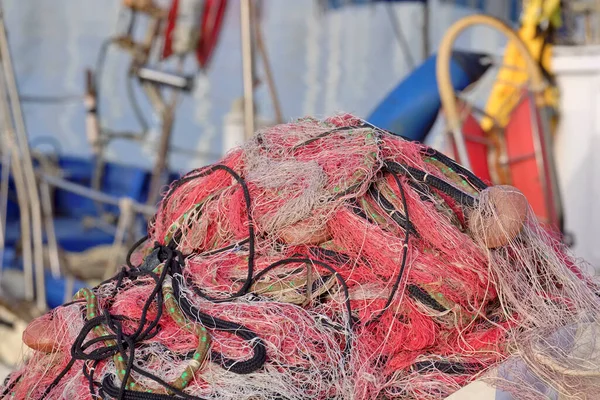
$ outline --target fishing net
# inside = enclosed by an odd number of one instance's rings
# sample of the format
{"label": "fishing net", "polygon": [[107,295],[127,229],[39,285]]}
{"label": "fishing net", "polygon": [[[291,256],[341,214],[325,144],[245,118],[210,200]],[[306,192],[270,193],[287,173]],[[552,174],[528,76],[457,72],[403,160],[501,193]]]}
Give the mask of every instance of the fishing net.
{"label": "fishing net", "polygon": [[600,346],[596,345],[600,306],[596,284],[581,269],[559,242],[540,227],[522,194],[512,187],[491,187],[445,156],[421,144],[409,142],[367,124],[348,114],[321,120],[307,118],[261,131],[242,147],[229,152],[219,163],[192,171],[173,184],[165,194],[144,238],[130,252],[127,265],[116,276],[93,289],[80,290],[73,300],[33,322],[24,335],[24,341],[33,351],[26,363],[8,378],[0,392],[3,398],[32,399],[289,399],[442,399],[474,379],[483,378],[523,399],[545,398],[541,388],[520,377],[515,363],[513,379],[489,372],[509,367],[517,358],[542,381],[567,398],[593,398],[600,389]]}

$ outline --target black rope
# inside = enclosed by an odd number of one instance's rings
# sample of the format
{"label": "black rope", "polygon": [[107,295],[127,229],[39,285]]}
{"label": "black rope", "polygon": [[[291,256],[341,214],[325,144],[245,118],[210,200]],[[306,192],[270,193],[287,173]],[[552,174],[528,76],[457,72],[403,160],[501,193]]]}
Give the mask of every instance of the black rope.
{"label": "black rope", "polygon": [[252,348],[253,354],[250,359],[241,361],[227,358],[220,353],[212,352],[211,354],[214,361],[229,371],[239,374],[249,374],[261,368],[267,360],[266,349],[263,341],[253,331],[242,325],[237,323],[221,319],[207,314],[201,311],[184,296],[182,296],[182,281],[182,270],[174,271],[172,283],[174,297],[179,304],[184,314],[192,320],[200,323],[210,329],[227,332],[231,333],[250,343]]}
{"label": "black rope", "polygon": [[389,162],[389,161],[384,164],[388,170],[396,174],[406,176],[418,182],[424,183],[435,189],[436,189],[450,196],[461,205],[469,207],[474,207],[476,199],[472,196],[460,190],[443,180],[437,177],[419,169],[394,162]]}
{"label": "black rope", "polygon": [[206,257],[222,253],[231,250],[233,250],[249,243],[249,239],[248,238],[239,242],[217,249],[213,250],[200,254],[202,256]]}
{"label": "black rope", "polygon": [[[212,355],[213,360],[224,368],[232,372],[240,374],[247,374],[262,368],[266,360],[266,349],[263,342],[254,332],[242,325],[206,314],[198,309],[193,305],[182,295],[180,279],[183,275],[182,267],[184,266],[183,255],[177,251],[164,246],[157,246],[160,250],[165,250],[166,254],[159,254],[159,259],[166,255],[167,259],[172,256],[170,251],[178,254],[179,262],[171,263],[170,268],[170,275],[172,276],[173,294],[175,299],[179,304],[183,312],[191,319],[201,323],[210,329],[222,331],[230,332],[252,344],[253,352],[253,356],[248,360],[240,361],[227,358],[219,353],[213,352]],[[248,287],[253,283],[250,280]],[[165,267],[163,273],[168,269]],[[175,242],[171,242],[171,246]]]}
{"label": "black rope", "polygon": [[343,265],[351,261],[348,255],[332,250],[327,249],[320,247],[312,247],[308,250],[312,256],[316,258],[329,259],[334,261],[341,265]]}
{"label": "black rope", "polygon": [[454,171],[476,188],[480,190],[485,190],[488,186],[486,183],[469,170],[465,168],[454,160],[442,153],[432,148],[426,147],[421,153],[436,160]]}
{"label": "black rope", "polygon": [[[164,212],[164,207],[169,199],[178,187],[189,181],[210,175],[216,171],[221,170],[226,172],[234,178],[242,188],[246,207],[248,222],[248,242],[249,250],[247,266],[247,277],[241,288],[235,293],[226,298],[212,298],[198,288],[193,290],[196,294],[208,300],[215,302],[225,302],[244,295],[247,293],[252,283],[252,279],[254,272],[255,244],[256,239],[254,225],[251,210],[251,200],[249,190],[244,180],[232,169],[225,165],[220,164],[216,164],[209,167],[202,169],[197,173],[187,175],[175,182],[160,204]],[[163,220],[166,216],[163,211]]]}
{"label": "black rope", "polygon": [[393,221],[401,227],[406,230],[410,230],[413,235],[418,235],[417,231],[413,224],[408,221],[405,215],[396,210],[393,204],[378,190],[373,185],[368,189],[368,193],[371,197],[386,213]]}
{"label": "black rope", "polygon": [[[367,322],[367,326],[376,322],[380,319],[390,306],[401,283],[406,266],[410,233],[410,229],[405,229],[405,235],[403,243],[402,258],[399,272],[398,273],[389,296],[384,307],[377,315]],[[406,199],[406,195],[401,181],[395,173],[391,173],[400,191],[402,204],[404,209],[407,226],[411,226],[408,207]]]}
{"label": "black rope", "polygon": [[100,362],[101,361],[95,360],[90,368],[88,370],[88,364],[89,363],[85,362],[82,370],[84,376],[88,382],[88,389],[92,398],[92,399],[99,400],[102,398],[96,393],[96,387],[101,385],[94,381],[94,374],[96,369]]}
{"label": "black rope", "polygon": [[23,375],[23,373],[14,379],[8,384],[13,374],[11,372],[5,379],[3,383],[4,388],[5,387],[4,391],[0,394],[0,399],[4,399],[5,396],[9,394],[18,382],[19,382]]}
{"label": "black rope", "polygon": [[129,250],[126,256],[126,264],[132,269],[137,268],[132,264],[131,260],[131,257],[136,250],[145,242],[148,240],[149,236],[145,235],[133,244],[133,245]]}
{"label": "black rope", "polygon": [[444,361],[420,361],[414,363],[411,368],[414,371],[423,373],[424,372],[439,372],[456,375],[473,374],[481,370],[482,366],[481,364],[473,363],[463,363]]}
{"label": "black rope", "polygon": [[435,299],[428,294],[425,290],[418,286],[414,284],[409,284],[407,287],[407,291],[410,297],[435,310],[441,312],[447,311],[448,310]]}
{"label": "black rope", "polygon": [[306,146],[331,134],[335,133],[349,130],[369,128],[369,126],[364,124],[359,125],[355,125],[338,127],[322,133],[294,146],[292,149],[293,150]]}
{"label": "black rope", "polygon": [[42,395],[39,400],[42,400],[46,398],[46,397],[55,386],[61,381],[63,377],[67,374],[74,364],[76,360],[72,358],[69,362],[50,384],[42,394]]}
{"label": "black rope", "polygon": [[[435,159],[449,168],[453,170],[466,180],[477,189],[482,190],[489,186],[472,172],[461,165],[454,160],[442,153],[430,147],[423,147],[421,150],[421,154]],[[402,139],[406,141],[413,142],[413,140],[405,136],[375,126],[365,121],[363,126],[369,127],[376,130]]]}

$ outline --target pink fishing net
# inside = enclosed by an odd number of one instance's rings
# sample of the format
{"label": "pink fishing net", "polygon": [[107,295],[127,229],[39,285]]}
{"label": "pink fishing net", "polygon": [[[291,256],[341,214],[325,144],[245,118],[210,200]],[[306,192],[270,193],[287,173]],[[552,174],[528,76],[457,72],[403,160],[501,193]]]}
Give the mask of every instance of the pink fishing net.
{"label": "pink fishing net", "polygon": [[600,301],[595,283],[584,274],[562,246],[540,227],[515,190],[490,187],[451,160],[421,144],[409,142],[371,126],[348,114],[322,120],[307,118],[261,131],[242,147],[229,152],[220,163],[192,171],[169,188],[149,229],[149,238],[135,248],[129,264],[117,276],[36,321],[24,339],[32,349],[21,369],[11,375],[0,392],[5,399],[79,399],[102,398],[143,399],[177,398],[198,399],[442,399],[481,376],[519,398],[544,398],[540,388],[524,379],[501,379],[491,373],[517,357],[550,387],[569,398],[593,398],[600,389],[600,351],[595,343]]}

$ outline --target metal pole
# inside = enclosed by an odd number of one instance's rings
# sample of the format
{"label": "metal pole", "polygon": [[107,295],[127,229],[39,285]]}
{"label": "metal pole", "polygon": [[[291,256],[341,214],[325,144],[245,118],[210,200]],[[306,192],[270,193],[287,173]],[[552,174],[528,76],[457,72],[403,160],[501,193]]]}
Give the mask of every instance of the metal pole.
{"label": "metal pole", "polygon": [[36,271],[36,302],[40,311],[44,311],[46,307],[43,256],[43,244],[42,219],[39,194],[31,157],[26,129],[20,103],[20,99],[10,53],[10,49],[6,32],[5,20],[3,10],[0,2],[0,57],[2,58],[3,72],[6,78],[6,86],[11,108],[17,141],[21,154],[21,161],[24,170],[26,182],[28,189],[30,208],[31,206],[34,266]]}
{"label": "metal pole", "polygon": [[26,184],[18,149],[15,139],[15,134],[11,123],[12,119],[9,106],[5,94],[4,77],[0,73],[0,118],[2,122],[2,129],[4,136],[4,151],[11,153],[10,161],[10,165],[3,164],[2,168],[12,170],[13,177],[15,184],[17,195],[17,200],[20,212],[20,229],[23,259],[23,265],[25,293],[24,294],[25,299],[31,301],[34,297],[33,267],[32,258],[31,223],[30,208]]}
{"label": "metal pole", "polygon": [[156,162],[152,174],[148,196],[147,204],[151,205],[155,204],[159,197],[164,175],[167,165],[167,161],[170,141],[172,134],[174,118],[174,112],[175,102],[172,107],[167,107],[162,116],[162,124],[161,135],[158,149]]}
{"label": "metal pole", "polygon": [[252,33],[252,0],[240,0],[241,36],[242,57],[243,77],[244,101],[244,112],[245,134],[247,140],[254,134],[255,127],[254,102],[254,57]]}
{"label": "metal pole", "polygon": [[[41,174],[40,179],[55,187],[71,192],[83,197],[89,198],[89,199],[107,204],[118,206],[120,205],[120,198],[96,191],[84,186],[79,185],[58,177],[49,175]],[[153,207],[147,206],[134,201],[131,206],[136,212],[150,216],[154,215],[157,210]]]}
{"label": "metal pole", "polygon": [[41,182],[40,188],[42,205],[42,209],[44,216],[44,223],[46,230],[47,242],[51,271],[54,278],[60,278],[60,258],[57,238],[54,226],[52,204],[50,191],[48,183],[44,181],[45,182]]}
{"label": "metal pole", "polygon": [[115,274],[116,274],[119,262],[120,249],[122,248],[127,237],[128,229],[133,223],[135,218],[135,212],[133,208],[133,200],[129,198],[122,198],[119,202],[119,206],[120,214],[114,239],[113,246],[113,250],[107,263],[103,279],[106,280]]}
{"label": "metal pole", "polygon": [[[560,193],[554,158],[550,144],[552,139],[550,134],[549,119],[547,111],[544,107],[537,108],[536,95],[530,92],[526,95],[531,111],[531,118],[535,159],[540,176],[540,180],[544,194],[545,203],[549,220],[547,221],[551,226],[561,229],[562,211],[562,200]],[[535,113],[539,108],[539,114]]]}

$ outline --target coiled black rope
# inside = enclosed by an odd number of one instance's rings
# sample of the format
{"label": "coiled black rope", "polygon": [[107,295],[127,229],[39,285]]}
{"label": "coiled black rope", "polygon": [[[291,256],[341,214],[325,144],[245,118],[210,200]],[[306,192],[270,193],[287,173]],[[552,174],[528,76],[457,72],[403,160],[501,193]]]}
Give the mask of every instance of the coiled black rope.
{"label": "coiled black rope", "polygon": [[406,176],[418,182],[424,183],[431,187],[440,191],[448,195],[460,204],[464,206],[470,207],[474,206],[476,200],[474,197],[458,189],[452,185],[441,179],[424,171],[420,170],[416,168],[400,164],[395,162],[387,161],[384,166],[390,171],[400,175]]}
{"label": "coiled black rope", "polygon": [[[88,379],[91,396],[96,397],[95,388],[99,387],[101,393],[119,399],[162,399],[164,395],[149,393],[140,394],[125,387],[132,371],[133,371],[156,382],[181,398],[197,400],[201,398],[189,395],[173,387],[163,380],[134,364],[136,345],[142,341],[150,339],[158,333],[158,325],[162,316],[163,302],[162,287],[167,275],[171,275],[174,288],[174,295],[188,317],[201,315],[200,322],[211,329],[231,332],[252,344],[254,355],[250,360],[240,361],[228,359],[215,352],[211,353],[213,360],[232,372],[243,374],[259,370],[266,360],[266,349],[260,338],[252,331],[239,324],[212,317],[199,311],[195,312],[187,300],[181,296],[178,280],[185,264],[183,255],[175,249],[172,241],[168,246],[156,244],[155,248],[158,260],[165,263],[160,276],[148,269],[135,268],[130,270],[123,269],[107,282],[115,281],[115,291],[122,286],[125,277],[134,280],[143,276],[149,276],[155,281],[155,285],[145,302],[137,327],[132,334],[124,334],[123,321],[130,321],[129,317],[110,314],[107,310],[86,322],[71,347],[71,358],[67,365],[46,389],[39,400],[44,399],[69,371],[77,360],[84,360],[84,375]],[[112,357],[117,354],[121,355],[127,364],[120,388],[116,388],[111,380],[106,379],[100,384],[94,382],[93,371],[100,361]],[[86,340],[88,334],[101,324],[114,333]],[[157,313],[153,320],[148,320],[147,313],[152,303],[156,303]],[[90,347],[108,341],[114,341],[116,345],[95,346],[93,350],[86,352]],[[86,366],[90,361],[94,363],[91,371],[87,370]]]}
{"label": "coiled black rope", "polygon": [[[256,238],[254,224],[252,217],[251,206],[251,199],[249,190],[243,178],[232,169],[225,165],[220,164],[216,164],[202,169],[196,173],[191,173],[183,177],[174,183],[169,191],[165,196],[160,206],[163,210],[169,198],[175,193],[176,189],[185,183],[200,178],[205,177],[219,170],[226,172],[234,178],[241,187],[243,191],[243,195],[246,207],[248,222],[248,240],[247,238],[248,248],[247,275],[243,284],[236,292],[225,298],[213,298],[204,293],[200,288],[195,287],[194,292],[198,295],[208,300],[215,302],[226,302],[246,294],[251,286],[254,273],[255,245]],[[163,223],[166,215],[163,211]]]}
{"label": "coiled black rope", "polygon": [[222,331],[231,333],[250,343],[253,353],[251,358],[243,361],[230,359],[225,357],[219,353],[212,352],[212,359],[223,367],[229,371],[239,374],[249,374],[261,368],[267,360],[266,349],[263,341],[253,331],[242,325],[234,322],[224,320],[207,314],[201,311],[184,296],[182,296],[182,281],[183,277],[181,269],[175,269],[173,272],[173,294],[181,309],[186,316],[192,320],[200,323],[210,329]]}
{"label": "coiled black rope", "polygon": [[[128,380],[132,370],[139,372],[140,368],[133,365],[136,347],[135,343],[151,338],[156,332],[162,313],[163,298],[161,288],[172,263],[176,262],[180,263],[184,261],[177,252],[168,247],[164,249],[167,254],[165,265],[160,276],[145,270],[145,274],[150,276],[154,279],[156,284],[146,300],[136,330],[130,335],[124,335],[122,323],[128,317],[117,315],[112,315],[106,310],[101,314],[87,321],[71,346],[71,358],[68,364],[46,389],[39,400],[44,399],[69,371],[77,360],[83,360],[85,369],[86,362],[103,360],[113,356],[118,353],[127,361],[127,365],[120,390],[120,394],[117,398],[122,398]],[[114,334],[94,338],[86,341],[88,335],[95,327],[105,324]],[[126,275],[135,276],[137,271],[132,274],[124,269],[116,276],[117,284],[114,291],[121,285]],[[93,345],[108,340],[114,340],[117,345],[100,346],[86,354],[86,349]],[[155,318],[149,321],[147,317],[148,310],[156,300],[157,312]],[[90,390],[95,386],[90,382]],[[151,379],[160,379],[152,375]],[[96,393],[91,393],[93,397]]]}

